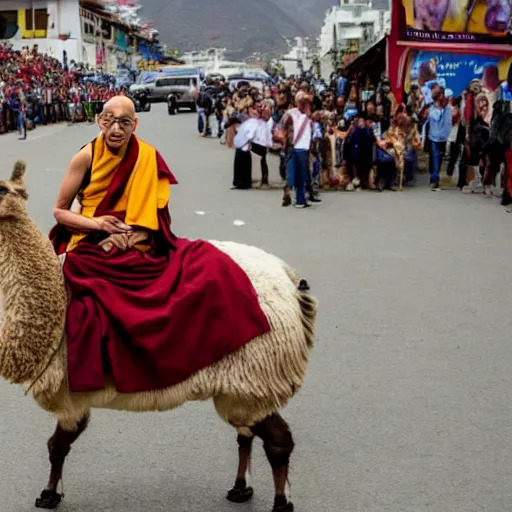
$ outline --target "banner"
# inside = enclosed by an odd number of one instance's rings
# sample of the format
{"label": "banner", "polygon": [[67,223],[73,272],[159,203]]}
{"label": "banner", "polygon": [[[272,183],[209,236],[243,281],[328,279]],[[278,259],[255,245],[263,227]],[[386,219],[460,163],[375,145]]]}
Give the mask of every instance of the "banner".
{"label": "banner", "polygon": [[511,0],[401,0],[405,10],[405,39],[438,42],[456,42],[505,43],[511,39]]}
{"label": "banner", "polygon": [[106,49],[104,43],[101,44],[97,43],[96,46],[96,65],[98,66],[102,66],[105,60],[106,54]]}
{"label": "banner", "polygon": [[462,54],[427,51],[414,51],[409,55],[406,78],[404,84],[405,91],[409,91],[412,80],[419,84],[425,97],[428,98],[431,85],[438,84],[443,86],[447,95],[460,96],[472,81],[477,80],[486,90],[495,91],[507,78],[509,68],[512,64],[512,56],[496,57],[477,54]]}
{"label": "banner", "polygon": [[129,41],[128,36],[124,31],[117,29],[115,29],[114,38],[114,44],[120,49],[125,50],[127,49],[129,45]]}

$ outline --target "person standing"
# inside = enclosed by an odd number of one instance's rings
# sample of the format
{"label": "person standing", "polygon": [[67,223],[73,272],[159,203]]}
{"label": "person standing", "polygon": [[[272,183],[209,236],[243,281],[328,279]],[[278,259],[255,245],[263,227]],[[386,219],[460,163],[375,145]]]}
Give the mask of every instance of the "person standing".
{"label": "person standing", "polygon": [[252,169],[251,144],[256,134],[259,123],[259,119],[255,117],[251,117],[242,121],[242,119],[237,119],[233,121],[236,126],[236,134],[234,138],[235,153],[234,164],[233,185],[231,190],[240,190],[252,188]]}
{"label": "person standing", "polygon": [[289,145],[289,153],[287,167],[287,186],[285,189],[285,195],[283,199],[283,206],[287,206],[291,203],[290,190],[295,188],[295,208],[305,208],[311,205],[306,200],[306,186],[308,190],[310,202],[320,202],[322,201],[313,194],[309,164],[309,157],[312,139],[312,122],[310,118],[311,114],[312,99],[310,94],[299,91],[295,98],[296,107],[287,112],[283,121],[284,130],[289,134],[288,141],[289,143],[291,138],[291,145]]}
{"label": "person standing", "polygon": [[[212,133],[210,124],[211,116],[214,112],[215,88],[211,79],[207,78],[203,87],[200,88],[198,100],[198,106],[200,107],[202,115],[202,128],[201,137],[209,137]],[[198,130],[201,126],[201,123],[198,123]]]}
{"label": "person standing", "polygon": [[432,92],[433,103],[428,112],[429,135],[430,145],[430,156],[429,165],[431,189],[434,191],[439,191],[440,174],[443,156],[446,150],[446,145],[452,129],[452,112],[444,93],[444,88],[440,87],[436,87]]}
{"label": "person standing", "polygon": [[461,115],[460,113],[461,97],[456,97],[451,99],[450,106],[452,113],[452,129],[448,138],[449,146],[449,161],[447,171],[448,176],[453,176],[456,166],[459,161],[465,137],[465,132],[464,128],[461,124]]}
{"label": "person standing", "polygon": [[273,146],[272,135],[272,127],[273,121],[271,118],[271,108],[269,104],[262,101],[257,107],[257,111],[259,119],[255,134],[252,141],[251,147],[251,151],[255,154],[260,157],[261,179],[260,187],[269,187],[269,169],[267,161],[267,156],[268,148]]}
{"label": "person standing", "polygon": [[18,130],[20,135],[19,140],[26,140],[27,136],[26,108],[25,101],[21,88],[19,88],[17,92],[12,91],[11,98],[11,108],[16,121],[16,126]]}
{"label": "person standing", "polygon": [[44,112],[45,124],[52,124],[56,122],[55,117],[55,112],[53,102],[54,102],[53,93],[53,89],[52,85],[50,81],[46,81],[43,92],[44,102]]}

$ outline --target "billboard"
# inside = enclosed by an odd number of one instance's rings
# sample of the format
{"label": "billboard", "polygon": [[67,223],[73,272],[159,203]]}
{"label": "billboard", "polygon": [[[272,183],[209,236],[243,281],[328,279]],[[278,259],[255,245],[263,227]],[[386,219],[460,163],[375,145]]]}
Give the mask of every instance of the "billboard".
{"label": "billboard", "polygon": [[496,99],[497,91],[507,79],[509,69],[512,65],[512,56],[488,56],[480,54],[463,54],[416,50],[412,50],[409,55],[406,67],[406,76],[404,82],[404,91],[409,92],[412,81],[420,86],[426,104],[431,103],[431,89],[433,85],[438,84],[445,88],[446,96],[461,96],[463,91],[468,88],[470,83],[477,81],[484,92],[488,95],[491,105]]}
{"label": "billboard", "polygon": [[430,42],[506,43],[511,40],[511,24],[512,0],[401,0],[405,11],[405,38]]}

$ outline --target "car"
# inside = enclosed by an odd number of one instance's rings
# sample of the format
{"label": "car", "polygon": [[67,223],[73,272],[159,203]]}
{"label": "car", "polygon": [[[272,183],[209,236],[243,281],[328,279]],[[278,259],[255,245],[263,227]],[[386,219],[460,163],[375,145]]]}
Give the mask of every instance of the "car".
{"label": "car", "polygon": [[178,77],[166,78],[165,80],[169,82],[169,92],[167,96],[168,111],[169,115],[176,115],[182,108],[186,108],[195,113],[197,109],[195,94],[199,84],[196,76],[185,77]]}

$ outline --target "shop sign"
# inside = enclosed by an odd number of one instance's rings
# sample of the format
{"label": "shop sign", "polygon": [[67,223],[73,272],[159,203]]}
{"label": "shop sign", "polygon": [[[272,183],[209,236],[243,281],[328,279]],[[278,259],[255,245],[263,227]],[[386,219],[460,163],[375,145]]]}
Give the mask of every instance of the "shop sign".
{"label": "shop sign", "polygon": [[405,12],[405,39],[429,42],[484,43],[505,43],[511,39],[511,0],[396,0],[398,4],[402,2]]}

